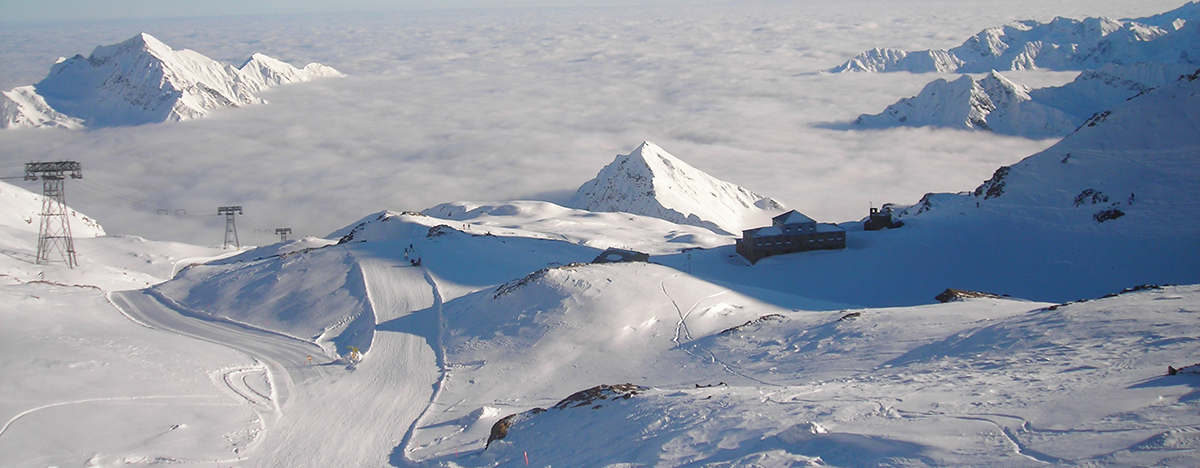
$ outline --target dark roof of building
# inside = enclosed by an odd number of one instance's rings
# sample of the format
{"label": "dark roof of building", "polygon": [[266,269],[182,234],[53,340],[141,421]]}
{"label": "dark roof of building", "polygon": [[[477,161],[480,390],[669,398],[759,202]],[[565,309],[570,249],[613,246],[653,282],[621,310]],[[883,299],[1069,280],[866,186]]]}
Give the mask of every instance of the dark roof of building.
{"label": "dark roof of building", "polygon": [[809,217],[795,210],[791,210],[787,212],[772,218],[773,223],[778,225],[798,224],[815,223],[816,221]]}

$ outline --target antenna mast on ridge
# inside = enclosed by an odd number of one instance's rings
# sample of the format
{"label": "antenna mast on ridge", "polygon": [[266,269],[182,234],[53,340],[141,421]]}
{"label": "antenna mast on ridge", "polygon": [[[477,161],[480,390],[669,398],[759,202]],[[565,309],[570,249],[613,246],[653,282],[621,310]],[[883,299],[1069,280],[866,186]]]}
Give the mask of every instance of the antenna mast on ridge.
{"label": "antenna mast on ridge", "polygon": [[69,211],[65,201],[64,182],[65,178],[82,179],[81,163],[74,161],[59,161],[57,162],[38,162],[26,163],[24,180],[33,181],[40,177],[43,181],[43,200],[36,263],[41,264],[48,264],[51,250],[58,250],[68,267],[72,268],[77,265],[72,235],[69,224]]}

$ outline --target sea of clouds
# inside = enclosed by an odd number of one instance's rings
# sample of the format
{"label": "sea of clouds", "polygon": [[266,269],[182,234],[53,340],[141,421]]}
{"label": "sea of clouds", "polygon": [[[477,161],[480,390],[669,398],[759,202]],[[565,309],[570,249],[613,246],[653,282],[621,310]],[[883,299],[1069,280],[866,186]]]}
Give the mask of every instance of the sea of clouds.
{"label": "sea of clouds", "polygon": [[[821,73],[867,48],[882,47],[917,49],[953,47],[981,29],[1019,19],[1092,16],[1139,17],[1179,7],[1181,1],[977,1],[809,0],[772,3],[701,3],[646,6],[456,10],[227,17],[10,25],[0,30],[0,89],[39,82],[57,57],[90,53],[95,46],[120,42],[144,30],[177,49],[188,48],[235,66],[257,51],[299,66],[316,60],[350,76],[281,87],[263,94],[270,104],[218,111],[198,121],[76,131],[35,129],[0,131],[0,176],[16,176],[26,161],[71,159],[83,162],[85,180],[67,183],[68,203],[101,221],[109,233],[213,245],[223,240],[223,220],[215,215],[217,205],[242,205],[246,213],[238,222],[243,245],[275,241],[274,227],[291,227],[296,235],[322,236],[377,210],[419,210],[446,201],[532,199],[562,202],[618,153],[627,153],[647,139],[709,174],[774,198],[823,222],[863,218],[872,204],[916,202],[924,192],[972,190],[999,166],[1011,164],[1054,143],[954,130],[908,129],[851,132],[840,125],[915,93],[938,75]],[[1015,80],[1039,87],[1068,82],[1074,73],[1034,71],[1011,74]],[[12,181],[37,192],[38,184]]]}

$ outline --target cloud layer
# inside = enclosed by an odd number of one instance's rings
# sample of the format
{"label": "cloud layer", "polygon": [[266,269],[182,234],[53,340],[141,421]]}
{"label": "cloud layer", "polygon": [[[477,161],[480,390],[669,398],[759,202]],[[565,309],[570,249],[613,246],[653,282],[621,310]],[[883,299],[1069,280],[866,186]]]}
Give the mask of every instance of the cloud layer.
{"label": "cloud layer", "polygon": [[[1144,15],[1177,7],[1176,2],[1064,2],[1055,6],[1026,0],[979,4],[930,0],[898,11],[882,0],[677,8],[525,9],[363,15],[285,16],[156,20],[10,28],[0,31],[0,63],[13,64],[0,72],[0,89],[38,81],[57,55],[87,54],[96,45],[117,42],[145,30],[175,48],[189,48],[235,65],[257,51],[300,66],[313,60],[338,68],[350,77],[283,87],[261,95],[271,104],[220,111],[198,121],[82,131],[24,130],[0,132],[0,167],[17,167],[23,161],[77,159],[84,163],[85,180],[68,186],[68,202],[103,222],[108,232],[208,244],[220,243],[224,229],[215,207],[240,203],[247,213],[239,225],[245,243],[271,243],[275,227],[292,227],[297,235],[324,235],[378,209],[421,209],[449,200],[564,199],[614,157],[649,139],[701,170],[780,201],[825,222],[862,218],[870,203],[914,203],[924,192],[971,190],[1000,165],[1012,163],[1052,143],[950,130],[847,131],[827,128],[916,93],[935,76],[904,74],[817,74],[869,47],[929,48],[953,46],[982,28],[1020,18]],[[1071,77],[1052,74],[1026,79],[1064,82]],[[158,209],[186,210],[187,216],[157,214]]]}

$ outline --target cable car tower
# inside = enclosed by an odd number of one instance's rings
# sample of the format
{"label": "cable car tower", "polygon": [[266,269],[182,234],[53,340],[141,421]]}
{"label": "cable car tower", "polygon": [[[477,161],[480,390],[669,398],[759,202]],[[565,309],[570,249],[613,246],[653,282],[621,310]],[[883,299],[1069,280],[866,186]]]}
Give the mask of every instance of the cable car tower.
{"label": "cable car tower", "polygon": [[36,261],[37,264],[49,264],[51,251],[58,250],[69,269],[77,264],[69,222],[69,210],[65,202],[64,181],[67,177],[74,179],[82,179],[81,163],[74,161],[59,161],[57,162],[38,162],[26,163],[24,180],[35,181],[40,177],[43,182],[43,200]]}
{"label": "cable car tower", "polygon": [[228,248],[231,244],[240,249],[240,244],[238,240],[234,218],[236,214],[242,214],[242,206],[222,206],[218,208],[218,215],[225,215],[226,219],[226,227],[223,248]]}
{"label": "cable car tower", "polygon": [[275,231],[276,234],[280,235],[280,242],[287,242],[287,236],[292,233],[292,228],[276,228]]}

